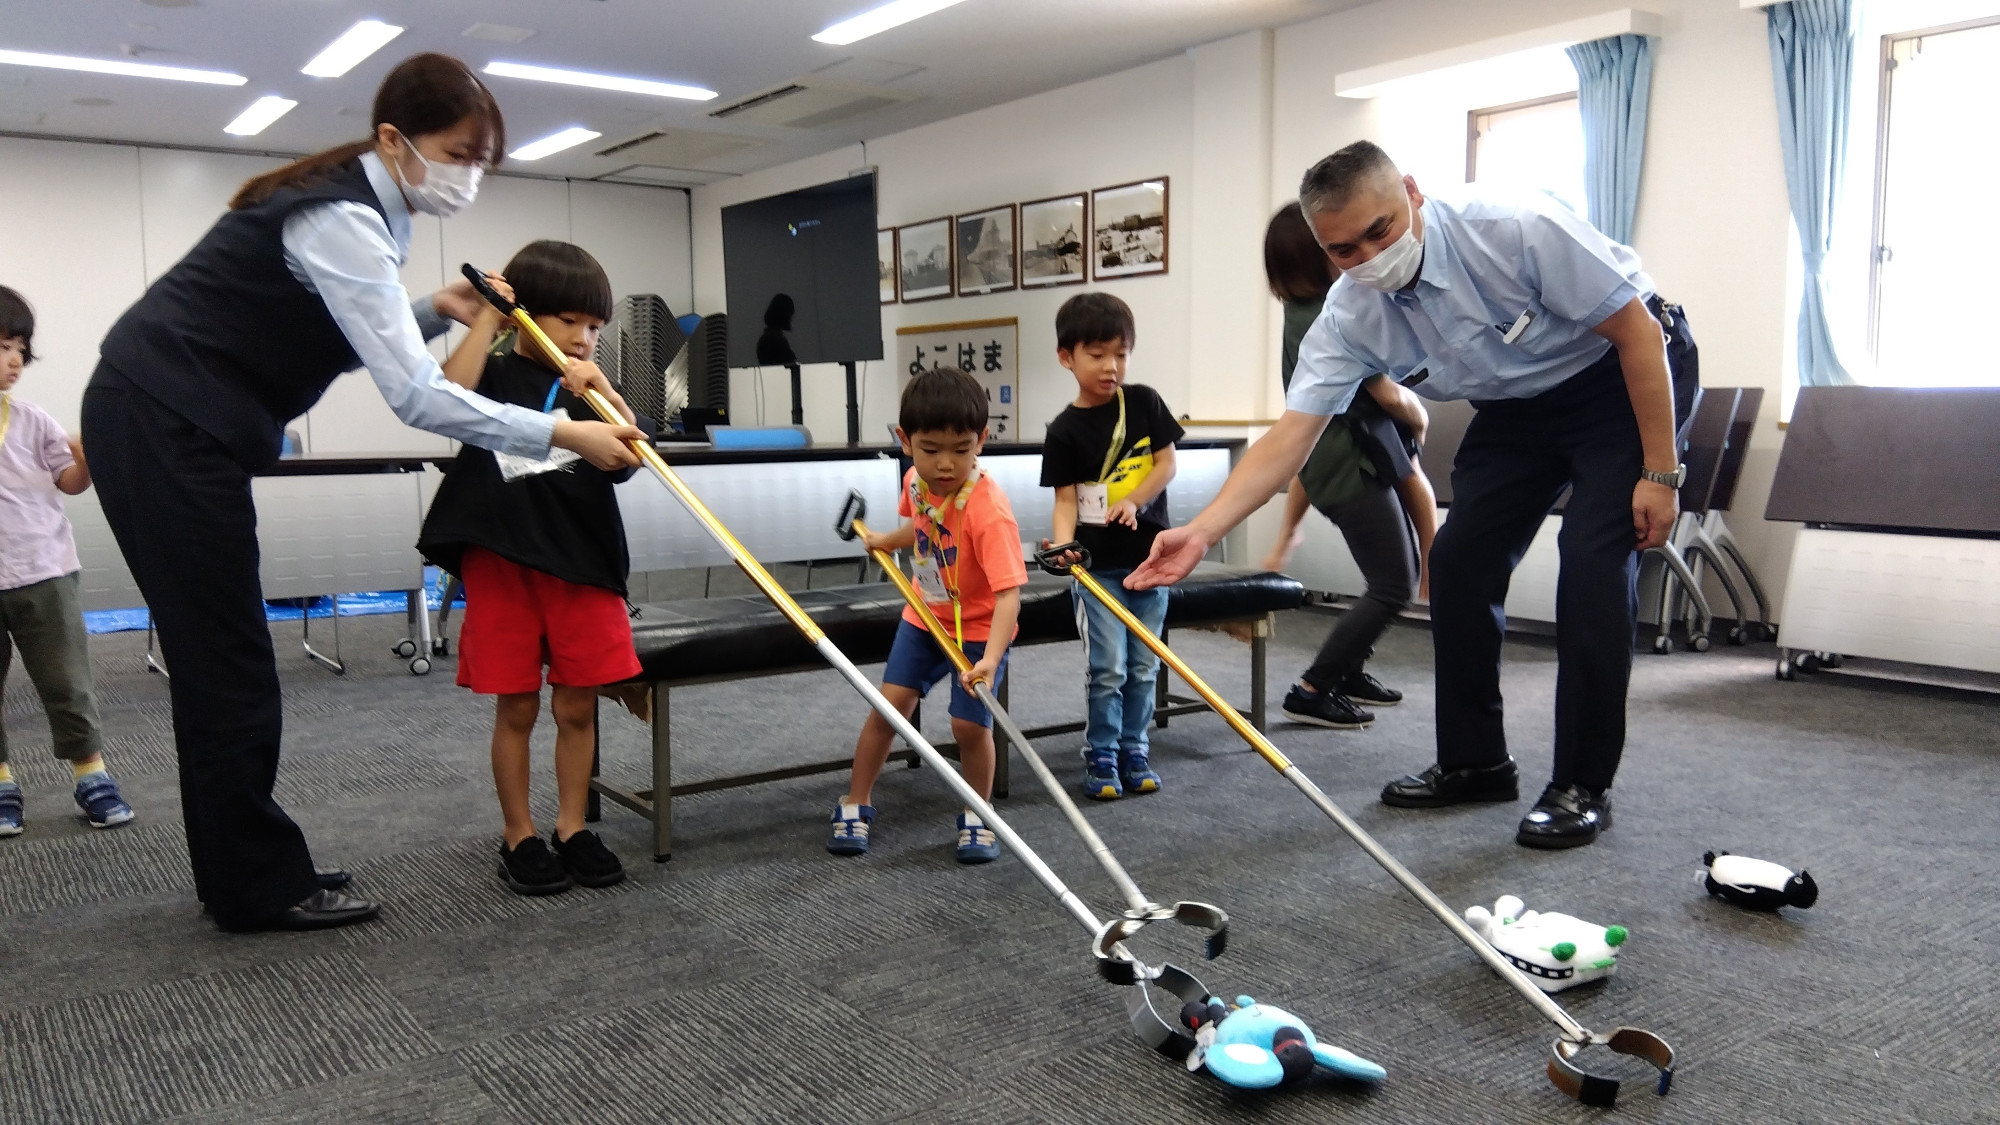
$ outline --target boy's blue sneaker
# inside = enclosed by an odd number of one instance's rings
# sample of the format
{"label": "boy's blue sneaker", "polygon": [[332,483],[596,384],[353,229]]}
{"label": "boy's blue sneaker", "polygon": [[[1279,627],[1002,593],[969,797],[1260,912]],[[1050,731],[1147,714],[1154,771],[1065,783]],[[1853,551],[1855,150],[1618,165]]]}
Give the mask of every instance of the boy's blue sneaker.
{"label": "boy's blue sneaker", "polygon": [[24,831],[24,804],[21,790],[18,784],[13,782],[0,783],[0,837],[7,837],[19,835]]}
{"label": "boy's blue sneaker", "polygon": [[1086,747],[1082,753],[1087,775],[1082,787],[1085,796],[1098,800],[1113,800],[1122,797],[1123,793],[1117,754],[1107,751],[1097,751]]}
{"label": "boy's blue sneaker", "polygon": [[960,864],[980,864],[996,860],[1000,853],[999,841],[996,836],[976,813],[966,809],[957,818],[957,836],[956,859]]}
{"label": "boy's blue sneaker", "polygon": [[829,852],[838,855],[860,855],[868,852],[870,827],[875,816],[873,806],[841,803],[836,806],[826,847]]}
{"label": "boy's blue sneaker", "polygon": [[92,828],[103,829],[124,824],[135,819],[135,811],[123,800],[116,783],[108,774],[100,772],[88,775],[77,782],[74,792],[74,800]]}
{"label": "boy's blue sneaker", "polygon": [[1162,781],[1159,775],[1151,769],[1147,750],[1128,751],[1121,749],[1118,754],[1119,773],[1124,788],[1135,795],[1156,792],[1161,788]]}

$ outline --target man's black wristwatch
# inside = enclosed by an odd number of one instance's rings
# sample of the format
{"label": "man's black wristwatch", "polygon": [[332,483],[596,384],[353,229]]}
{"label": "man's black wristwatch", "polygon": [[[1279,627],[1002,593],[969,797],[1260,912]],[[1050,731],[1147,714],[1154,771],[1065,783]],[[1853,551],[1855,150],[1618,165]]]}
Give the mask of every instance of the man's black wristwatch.
{"label": "man's black wristwatch", "polygon": [[1643,480],[1662,485],[1678,490],[1685,481],[1687,474],[1687,468],[1685,464],[1680,464],[1670,472],[1658,472],[1642,469],[1641,475]]}

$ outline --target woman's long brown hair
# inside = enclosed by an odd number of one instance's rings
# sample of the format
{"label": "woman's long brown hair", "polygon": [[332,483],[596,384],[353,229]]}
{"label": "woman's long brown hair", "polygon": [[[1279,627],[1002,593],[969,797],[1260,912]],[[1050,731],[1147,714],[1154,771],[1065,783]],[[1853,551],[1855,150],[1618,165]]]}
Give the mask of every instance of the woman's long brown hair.
{"label": "woman's long brown hair", "polygon": [[353,142],[308,156],[245,182],[229,203],[232,211],[261,203],[280,189],[314,183],[329,176],[334,170],[375,147],[374,133],[386,122],[410,139],[446,130],[469,117],[479,118],[485,131],[486,166],[496,166],[505,150],[505,128],[502,114],[491,93],[462,61],[439,53],[423,53],[408,58],[394,68],[379,87],[371,112],[370,139]]}

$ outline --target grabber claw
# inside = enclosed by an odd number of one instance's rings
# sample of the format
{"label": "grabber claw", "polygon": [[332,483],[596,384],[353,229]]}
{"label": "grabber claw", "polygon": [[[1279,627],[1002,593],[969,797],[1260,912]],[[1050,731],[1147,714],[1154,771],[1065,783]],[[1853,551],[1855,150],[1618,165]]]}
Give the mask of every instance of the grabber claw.
{"label": "grabber claw", "polygon": [[857,536],[855,522],[865,519],[867,512],[866,500],[858,489],[850,489],[849,495],[844,503],[834,526],[837,535],[844,541],[853,541]]}
{"label": "grabber claw", "polygon": [[[1076,542],[1053,545],[1035,553],[1034,558],[1044,571],[1053,575],[1065,577],[1070,576],[1073,567],[1089,568],[1091,557],[1089,551]],[[1068,562],[1059,561],[1068,556],[1075,556]]]}
{"label": "grabber claw", "polygon": [[1555,1040],[1547,1067],[1548,1078],[1557,1089],[1587,1105],[1606,1108],[1614,1106],[1621,1083],[1616,1079],[1589,1074],[1574,1062],[1576,1057],[1591,1046],[1604,1046],[1612,1052],[1641,1058],[1660,1069],[1656,1090],[1661,1097],[1668,1093],[1674,1072],[1675,1054],[1672,1047],[1654,1033],[1622,1026],[1607,1034],[1590,1033],[1582,1040],[1566,1037]]}
{"label": "grabber claw", "polygon": [[1218,907],[1203,902],[1185,901],[1171,905],[1129,909],[1100,928],[1092,945],[1101,978],[1115,985],[1133,985],[1144,979],[1146,967],[1123,948],[1122,943],[1152,922],[1173,921],[1185,926],[1207,930],[1203,952],[1204,959],[1213,960],[1226,951],[1228,944],[1228,916]]}

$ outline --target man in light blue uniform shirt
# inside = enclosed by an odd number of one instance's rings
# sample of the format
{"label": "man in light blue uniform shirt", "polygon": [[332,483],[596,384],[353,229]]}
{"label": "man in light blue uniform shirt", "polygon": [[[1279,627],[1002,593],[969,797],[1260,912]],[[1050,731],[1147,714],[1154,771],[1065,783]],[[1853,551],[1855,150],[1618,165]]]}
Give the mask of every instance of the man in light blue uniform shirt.
{"label": "man in light blue uniform shirt", "polygon": [[1626,694],[1636,620],[1637,551],[1663,543],[1677,513],[1675,398],[1656,295],[1635,254],[1548,198],[1426,199],[1375,144],[1358,141],[1313,166],[1301,186],[1301,208],[1341,276],[1304,341],[1282,419],[1250,449],[1216,500],[1188,525],[1157,537],[1150,559],[1126,579],[1135,589],[1179,580],[1212,544],[1292,479],[1328,422],[1376,372],[1432,400],[1470,399],[1478,409],[1452,468],[1453,503],[1428,560],[1437,682],[1438,762],[1383,789],[1384,803],[1419,808],[1519,799],[1517,768],[1506,747],[1499,680],[1505,597],[1511,573],[1565,488],[1570,490],[1560,537],[1555,754],[1551,781],[1516,833],[1523,845],[1556,849],[1591,843],[1610,822],[1609,790],[1624,746]]}

